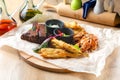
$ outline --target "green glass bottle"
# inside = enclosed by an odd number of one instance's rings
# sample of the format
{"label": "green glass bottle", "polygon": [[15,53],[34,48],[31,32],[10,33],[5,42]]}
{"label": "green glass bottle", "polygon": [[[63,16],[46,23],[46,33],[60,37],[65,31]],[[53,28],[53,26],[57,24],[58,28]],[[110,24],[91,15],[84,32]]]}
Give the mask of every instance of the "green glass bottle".
{"label": "green glass bottle", "polygon": [[77,10],[81,8],[82,6],[82,1],[80,0],[72,0],[71,5],[71,9],[73,10]]}
{"label": "green glass bottle", "polygon": [[36,6],[35,7],[32,0],[26,0],[25,8],[24,6],[23,8],[20,12],[19,16],[21,21],[24,22],[30,19],[36,15],[37,14],[42,14],[41,10],[40,12],[38,8],[35,8]]}

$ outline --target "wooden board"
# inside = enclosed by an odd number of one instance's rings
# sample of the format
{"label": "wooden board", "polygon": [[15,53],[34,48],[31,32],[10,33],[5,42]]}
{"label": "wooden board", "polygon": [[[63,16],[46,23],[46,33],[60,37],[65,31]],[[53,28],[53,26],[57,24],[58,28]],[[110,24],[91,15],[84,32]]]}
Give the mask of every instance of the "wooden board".
{"label": "wooden board", "polygon": [[66,73],[67,72],[72,72],[66,69],[62,68],[61,68],[49,63],[39,59],[33,56],[31,56],[21,51],[19,51],[19,54],[24,61],[34,67],[44,70],[55,72],[62,72]]}

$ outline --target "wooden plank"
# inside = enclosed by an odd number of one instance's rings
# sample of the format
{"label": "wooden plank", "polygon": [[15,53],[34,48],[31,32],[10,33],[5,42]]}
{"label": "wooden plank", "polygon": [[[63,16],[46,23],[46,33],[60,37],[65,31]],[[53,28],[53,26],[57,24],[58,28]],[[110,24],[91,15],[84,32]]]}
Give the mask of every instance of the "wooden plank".
{"label": "wooden plank", "polygon": [[61,68],[49,63],[39,59],[33,56],[31,56],[21,51],[19,52],[21,53],[19,53],[23,60],[32,66],[40,69],[54,72],[72,72],[66,69],[62,68]]}

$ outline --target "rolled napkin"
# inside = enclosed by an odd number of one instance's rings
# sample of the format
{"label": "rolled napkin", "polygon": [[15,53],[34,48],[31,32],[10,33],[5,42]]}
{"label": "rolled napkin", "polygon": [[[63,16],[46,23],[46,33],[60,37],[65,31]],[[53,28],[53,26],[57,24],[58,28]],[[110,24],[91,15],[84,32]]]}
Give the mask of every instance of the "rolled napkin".
{"label": "rolled napkin", "polygon": [[104,9],[109,12],[113,12],[114,6],[114,0],[105,0],[104,3]]}
{"label": "rolled napkin", "polygon": [[118,13],[120,17],[120,0],[114,0],[114,12]]}
{"label": "rolled napkin", "polygon": [[120,4],[119,6],[120,0],[104,0],[104,9],[109,12],[114,12],[118,14],[119,14],[120,17]]}

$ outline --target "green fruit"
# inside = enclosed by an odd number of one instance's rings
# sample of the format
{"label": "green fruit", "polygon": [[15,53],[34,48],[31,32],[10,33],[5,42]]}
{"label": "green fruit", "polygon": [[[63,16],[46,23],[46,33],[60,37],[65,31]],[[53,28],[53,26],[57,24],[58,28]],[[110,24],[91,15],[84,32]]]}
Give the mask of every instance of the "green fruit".
{"label": "green fruit", "polygon": [[80,0],[72,0],[71,5],[71,9],[76,10],[81,8],[82,6],[82,1]]}

